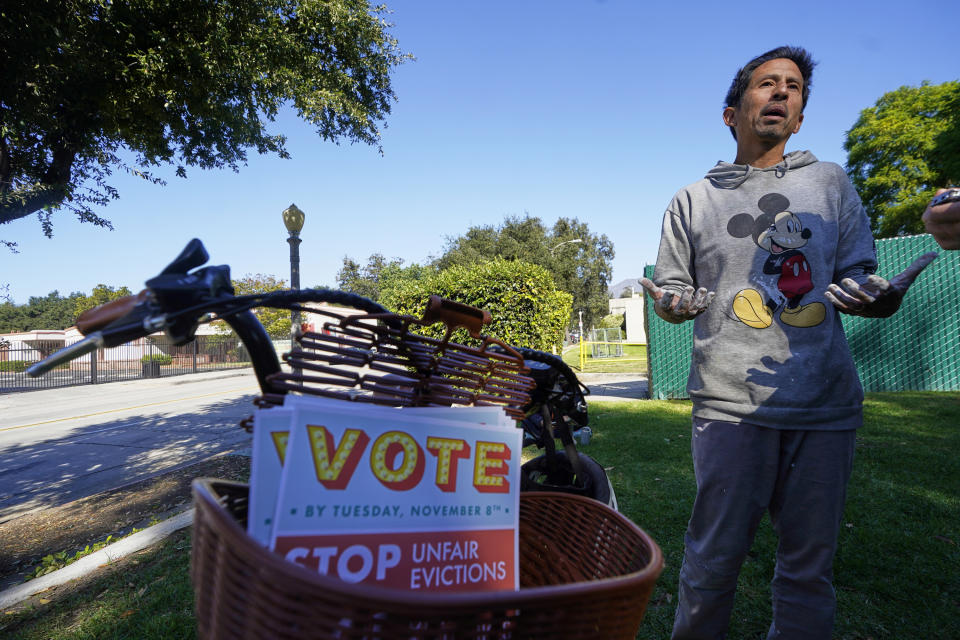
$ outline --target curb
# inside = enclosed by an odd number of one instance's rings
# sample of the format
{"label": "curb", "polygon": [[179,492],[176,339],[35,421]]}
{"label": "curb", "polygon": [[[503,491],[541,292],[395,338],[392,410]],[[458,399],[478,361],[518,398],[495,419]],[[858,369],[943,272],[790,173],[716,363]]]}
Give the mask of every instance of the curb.
{"label": "curb", "polygon": [[255,377],[255,373],[251,367],[240,367],[232,369],[226,369],[215,371],[191,373],[169,376],[159,379],[174,385],[190,384],[212,379],[216,379],[245,376]]}
{"label": "curb", "polygon": [[45,590],[84,576],[105,565],[152,545],[173,533],[192,524],[195,509],[191,508],[186,511],[111,544],[61,569],[0,592],[0,610],[21,602]]}

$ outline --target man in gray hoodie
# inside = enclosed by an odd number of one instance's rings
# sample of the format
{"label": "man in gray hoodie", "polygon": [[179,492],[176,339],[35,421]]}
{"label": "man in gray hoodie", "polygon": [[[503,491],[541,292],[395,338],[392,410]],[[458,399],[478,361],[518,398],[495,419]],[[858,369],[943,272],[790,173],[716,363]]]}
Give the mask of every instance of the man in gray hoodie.
{"label": "man in gray hoodie", "polygon": [[679,191],[667,208],[653,281],[642,279],[660,317],[675,324],[694,318],[693,354],[687,390],[693,402],[692,452],[698,491],[686,534],[673,639],[682,640],[726,638],[738,574],[764,512],[768,510],[779,541],[773,586],[773,618],[767,638],[830,640],[835,612],[832,567],[854,452],[855,429],[861,425],[863,392],[837,312],[876,317],[893,315],[909,285],[937,253],[926,254],[890,282],[874,274],[877,264],[869,220],[853,187],[840,165],[818,161],[810,151],[785,153],[786,143],[800,128],[811,85],[814,62],[803,48],[779,47],[752,60],[736,73],[722,114],[737,143],[735,163],[719,162],[703,179]]}

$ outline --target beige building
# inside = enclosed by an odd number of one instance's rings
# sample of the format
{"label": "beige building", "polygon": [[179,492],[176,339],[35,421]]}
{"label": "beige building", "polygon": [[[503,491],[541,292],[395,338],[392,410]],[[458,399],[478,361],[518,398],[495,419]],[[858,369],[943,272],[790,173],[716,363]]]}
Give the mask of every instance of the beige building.
{"label": "beige building", "polygon": [[623,314],[625,318],[625,324],[626,330],[625,341],[635,343],[647,343],[644,322],[644,307],[645,301],[642,287],[637,279],[628,279],[611,286],[608,290],[610,297],[608,302],[610,314]]}

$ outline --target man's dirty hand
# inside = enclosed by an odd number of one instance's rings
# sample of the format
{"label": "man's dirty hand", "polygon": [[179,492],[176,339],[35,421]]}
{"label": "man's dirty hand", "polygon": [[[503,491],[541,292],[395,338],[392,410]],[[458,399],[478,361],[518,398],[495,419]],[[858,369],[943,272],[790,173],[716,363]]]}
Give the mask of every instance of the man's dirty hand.
{"label": "man's dirty hand", "polygon": [[889,317],[898,310],[905,294],[916,278],[937,256],[937,252],[928,252],[919,257],[901,273],[888,280],[874,274],[869,275],[865,283],[861,285],[849,278],[844,278],[839,284],[831,283],[824,295],[837,309],[844,313],[866,317]]}
{"label": "man's dirty hand", "polygon": [[674,324],[678,324],[695,317],[706,310],[716,294],[702,287],[695,290],[693,286],[688,286],[679,294],[659,287],[647,278],[641,278],[640,283],[654,300],[654,311],[663,319]]}

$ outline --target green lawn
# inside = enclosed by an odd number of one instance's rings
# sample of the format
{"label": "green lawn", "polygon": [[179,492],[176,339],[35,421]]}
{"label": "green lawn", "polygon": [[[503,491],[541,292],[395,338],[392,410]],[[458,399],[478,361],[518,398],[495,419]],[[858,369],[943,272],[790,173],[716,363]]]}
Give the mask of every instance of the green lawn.
{"label": "green lawn", "polygon": [[579,356],[579,347],[568,348],[562,353],[562,358],[575,372],[604,373],[636,373],[647,374],[647,346],[643,344],[622,344],[622,355],[615,357],[611,356],[603,357],[590,357],[589,342],[587,348],[587,356],[584,360],[582,368]]}
{"label": "green lawn", "polygon": [[[909,638],[956,638],[956,618],[960,597],[960,393],[918,393],[869,393],[866,405],[866,422],[860,433],[835,572],[839,608],[834,640],[899,640]],[[638,639],[668,638],[675,607],[676,584],[682,555],[683,534],[695,489],[689,450],[689,401],[648,401],[610,405],[597,403],[590,406],[594,433],[588,452],[608,467],[623,512],[650,533],[663,549],[666,563]],[[742,572],[729,638],[764,639],[770,616],[769,590],[776,540],[766,517]]]}
{"label": "green lawn", "polygon": [[[960,592],[960,393],[925,393],[870,393],[866,405],[866,425],[861,429],[835,573],[839,605],[835,640],[954,639]],[[617,493],[621,511],[650,533],[663,549],[666,562],[638,638],[656,640],[668,637],[675,606],[677,574],[681,559],[683,534],[693,497],[694,483],[689,451],[690,405],[685,401],[638,401],[618,403],[594,403],[589,407],[594,436],[586,451],[607,467]],[[189,540],[182,533],[136,558],[137,566],[122,561],[117,572],[106,569],[103,576],[82,591],[0,619],[0,637],[30,639],[193,638],[192,595],[188,574]],[[729,638],[759,640],[765,635],[770,613],[768,584],[772,576],[775,538],[766,519],[742,572]]]}

